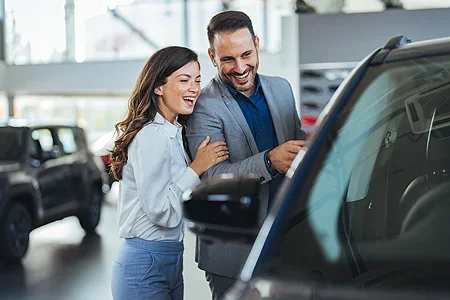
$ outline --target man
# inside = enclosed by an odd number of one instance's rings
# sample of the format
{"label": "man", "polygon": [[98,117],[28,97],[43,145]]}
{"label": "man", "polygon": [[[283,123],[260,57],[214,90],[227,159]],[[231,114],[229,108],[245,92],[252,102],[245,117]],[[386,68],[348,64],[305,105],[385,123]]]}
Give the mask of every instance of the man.
{"label": "man", "polygon": [[[292,90],[288,82],[282,78],[265,76],[257,74],[259,63],[259,39],[254,33],[251,21],[247,15],[238,11],[225,11],[214,16],[210,21],[207,30],[210,47],[207,52],[218,73],[202,91],[195,108],[187,123],[187,137],[190,150],[194,156],[198,146],[207,134],[212,141],[223,140],[227,143],[229,154],[228,160],[218,164],[207,171],[202,178],[213,177],[225,173],[244,174],[255,174],[260,178],[262,214],[266,215],[268,206],[293,159],[304,144],[305,134],[302,130],[295,106]],[[196,260],[200,269],[205,271],[214,299],[220,298],[234,283],[250,251],[250,247],[246,245],[211,243],[198,239]]]}

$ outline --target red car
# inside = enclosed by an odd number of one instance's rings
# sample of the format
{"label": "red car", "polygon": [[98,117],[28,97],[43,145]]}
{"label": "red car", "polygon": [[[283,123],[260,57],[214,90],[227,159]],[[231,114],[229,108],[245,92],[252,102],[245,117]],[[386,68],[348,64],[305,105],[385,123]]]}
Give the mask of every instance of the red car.
{"label": "red car", "polygon": [[91,144],[91,150],[95,155],[100,157],[104,165],[105,170],[108,174],[108,184],[110,188],[114,181],[116,181],[110,173],[109,169],[109,165],[111,161],[110,152],[114,146],[114,142],[116,138],[116,134],[115,129],[105,134]]}

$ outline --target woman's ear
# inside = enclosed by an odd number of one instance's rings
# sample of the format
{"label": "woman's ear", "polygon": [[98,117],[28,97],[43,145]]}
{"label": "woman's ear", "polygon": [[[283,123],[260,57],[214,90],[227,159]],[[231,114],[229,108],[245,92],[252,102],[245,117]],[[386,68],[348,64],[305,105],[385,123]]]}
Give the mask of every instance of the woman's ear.
{"label": "woman's ear", "polygon": [[154,91],[155,94],[161,96],[163,95],[162,87],[160,86],[159,86],[155,88]]}

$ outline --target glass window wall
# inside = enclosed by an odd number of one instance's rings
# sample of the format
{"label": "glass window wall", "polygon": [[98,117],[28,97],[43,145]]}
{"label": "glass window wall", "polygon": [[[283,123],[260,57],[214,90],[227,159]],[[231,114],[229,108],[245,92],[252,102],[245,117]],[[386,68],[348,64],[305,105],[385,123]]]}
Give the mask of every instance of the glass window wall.
{"label": "glass window wall", "polygon": [[6,95],[0,93],[0,121],[3,121],[7,119],[8,117],[8,101]]}
{"label": "glass window wall", "polygon": [[85,129],[87,134],[89,144],[90,144],[105,134],[113,130],[115,124],[123,118],[126,112],[127,104],[127,97],[79,97],[72,96],[68,97],[60,96],[39,96],[23,95],[15,97],[15,114],[16,118],[25,119],[35,122],[54,124],[76,124]]}
{"label": "glass window wall", "polygon": [[7,60],[9,64],[29,64],[98,61],[145,59],[158,49],[170,45],[182,45],[190,47],[200,53],[206,53],[208,46],[205,27],[212,16],[223,9],[226,1],[229,9],[241,10],[247,13],[253,20],[255,31],[261,38],[262,51],[277,52],[281,48],[281,16],[293,13],[293,0],[151,0],[45,0],[39,1],[17,0],[5,0],[6,18]]}

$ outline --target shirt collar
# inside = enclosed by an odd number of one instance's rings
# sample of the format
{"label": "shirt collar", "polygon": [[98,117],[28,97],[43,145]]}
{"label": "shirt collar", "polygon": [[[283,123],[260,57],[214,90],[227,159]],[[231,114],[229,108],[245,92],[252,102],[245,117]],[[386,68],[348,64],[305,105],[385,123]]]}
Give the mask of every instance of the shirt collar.
{"label": "shirt collar", "polygon": [[[240,93],[238,90],[224,81],[219,77],[222,82],[227,88],[234,98],[237,98]],[[255,78],[256,84],[255,95],[262,87],[260,79],[259,74],[256,74]]]}
{"label": "shirt collar", "polygon": [[162,125],[162,126],[170,138],[175,138],[179,131],[180,133],[182,129],[182,125],[178,123],[176,119],[174,124],[165,119],[162,115],[157,112],[154,119],[153,123],[156,124]]}

